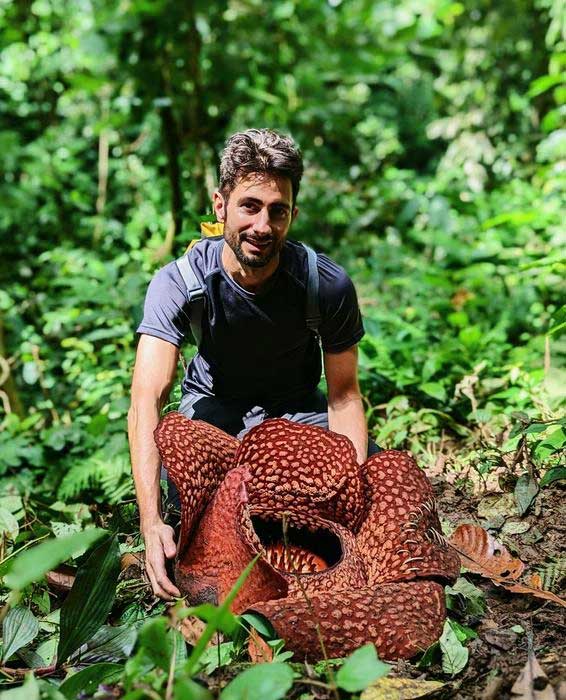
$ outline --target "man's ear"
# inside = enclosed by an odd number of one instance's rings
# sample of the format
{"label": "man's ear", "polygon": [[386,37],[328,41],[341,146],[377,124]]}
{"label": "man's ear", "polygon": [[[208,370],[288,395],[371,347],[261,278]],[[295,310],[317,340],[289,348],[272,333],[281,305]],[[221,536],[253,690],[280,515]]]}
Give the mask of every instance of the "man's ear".
{"label": "man's ear", "polygon": [[226,203],[222,194],[217,190],[213,194],[213,208],[218,222],[224,222],[226,215]]}
{"label": "man's ear", "polygon": [[293,221],[297,218],[299,213],[299,209],[298,207],[294,207],[292,211],[292,221]]}

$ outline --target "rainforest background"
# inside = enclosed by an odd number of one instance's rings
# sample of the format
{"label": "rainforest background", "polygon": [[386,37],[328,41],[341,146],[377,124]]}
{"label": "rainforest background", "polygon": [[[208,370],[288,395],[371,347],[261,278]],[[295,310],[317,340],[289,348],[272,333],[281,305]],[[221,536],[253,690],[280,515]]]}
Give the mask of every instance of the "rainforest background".
{"label": "rainforest background", "polygon": [[[44,538],[66,538],[95,523],[120,531],[121,554],[139,551],[126,437],[126,417],[136,337],[146,286],[156,269],[182,253],[210,215],[219,155],[227,135],[248,127],[270,127],[292,134],[303,150],[306,167],[293,234],[344,265],[357,285],[367,333],[360,345],[361,380],[370,429],[379,445],[412,450],[429,473],[479,503],[486,490],[517,495],[517,483],[536,485],[535,495],[564,484],[566,344],[564,197],[566,177],[566,9],[562,0],[284,0],[274,3],[246,0],[176,2],[172,0],[0,0],[0,526],[2,559],[13,561],[18,550]],[[24,604],[42,624],[60,605],[44,583],[30,582],[21,588]],[[49,633],[42,626],[35,647],[58,634],[56,626]],[[125,602],[149,615],[151,604],[141,604],[135,596]],[[550,557],[561,578],[565,567]]]}

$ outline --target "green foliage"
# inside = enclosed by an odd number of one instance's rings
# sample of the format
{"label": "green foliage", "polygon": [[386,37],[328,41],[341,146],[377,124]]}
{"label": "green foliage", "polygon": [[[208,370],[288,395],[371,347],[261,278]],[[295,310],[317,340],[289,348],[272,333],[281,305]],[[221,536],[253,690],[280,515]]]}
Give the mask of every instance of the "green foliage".
{"label": "green foliage", "polygon": [[122,671],[122,665],[111,663],[99,663],[87,667],[70,676],[60,685],[59,690],[68,700],[72,700],[83,695],[91,695],[95,693],[99,685],[103,684],[109,684],[119,679]]}
{"label": "green foliage", "polygon": [[2,623],[2,662],[6,661],[21,648],[33,641],[39,632],[39,623],[37,619],[29,609],[21,606],[18,606],[9,610]]}
{"label": "green foliage", "polygon": [[279,700],[285,698],[293,683],[293,670],[288,664],[282,663],[258,664],[247,669],[228,684],[220,696],[221,700]]}
{"label": "green foliage", "polygon": [[462,643],[461,635],[454,630],[454,626],[452,621],[446,620],[443,631],[439,641],[439,645],[442,653],[442,668],[443,672],[452,676],[456,675],[464,669],[468,661],[469,653],[465,646]]}
{"label": "green foliage", "polygon": [[4,578],[5,585],[13,591],[20,591],[30,584],[41,579],[46,573],[71,557],[81,554],[105,533],[101,530],[93,528],[64,536],[58,539],[49,539],[34,547],[17,555],[10,563],[8,571]]}
{"label": "green foliage", "polygon": [[451,610],[459,610],[470,616],[481,618],[485,612],[486,608],[486,603],[484,593],[467,579],[461,575],[453,586],[447,586],[445,589],[447,600],[447,607]]}
{"label": "green foliage", "polygon": [[118,541],[114,535],[94,550],[84,564],[78,569],[72,589],[62,605],[60,616],[60,637],[57,653],[57,663],[61,664],[102,626],[111,610],[114,600],[117,581],[120,569]]}
{"label": "green foliage", "polygon": [[376,680],[388,674],[390,670],[390,666],[378,659],[376,650],[374,644],[366,644],[355,651],[346,659],[336,674],[336,682],[337,686],[349,692],[359,692],[363,690]]}

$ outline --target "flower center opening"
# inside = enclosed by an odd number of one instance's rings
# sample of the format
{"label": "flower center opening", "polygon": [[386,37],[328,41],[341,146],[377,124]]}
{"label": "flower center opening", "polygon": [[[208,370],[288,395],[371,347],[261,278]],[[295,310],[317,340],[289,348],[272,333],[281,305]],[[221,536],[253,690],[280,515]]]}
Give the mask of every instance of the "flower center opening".
{"label": "flower center opening", "polygon": [[316,573],[332,566],[340,561],[342,554],[342,547],[339,539],[334,533],[321,529],[312,530],[287,524],[285,533],[282,520],[267,520],[257,516],[252,516],[252,524],[257,535],[265,550],[265,558],[273,567],[288,573]]}

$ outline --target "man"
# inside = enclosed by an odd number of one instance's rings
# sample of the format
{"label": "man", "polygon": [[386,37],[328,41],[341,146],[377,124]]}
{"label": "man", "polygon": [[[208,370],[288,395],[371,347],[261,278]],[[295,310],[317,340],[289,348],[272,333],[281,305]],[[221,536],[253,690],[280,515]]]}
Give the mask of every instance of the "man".
{"label": "man", "polygon": [[[179,410],[191,418],[204,420],[238,437],[266,418],[279,416],[328,428],[351,438],[360,464],[366,459],[368,446],[367,428],[357,380],[357,344],[364,332],[354,287],[344,270],[323,255],[317,255],[320,320],[318,332],[322,346],[329,401],[317,389],[321,374],[319,337],[307,327],[305,312],[309,271],[306,248],[286,238],[297,212],[296,201],[303,170],[302,157],[293,141],[272,131],[252,129],[229,138],[221,160],[219,189],[212,196],[217,221],[224,223],[224,236],[200,241],[190,253],[192,266],[206,295],[198,353],[189,365],[183,383],[183,397]],[[190,330],[191,305],[187,297],[187,287],[175,261],[158,271],[151,283],[146,298],[132,386],[132,402],[128,418],[133,473],[139,506],[141,531],[145,541],[147,570],[154,593],[167,600],[180,593],[167,576],[164,559],[175,556],[174,531],[163,522],[160,506],[160,459],[152,436],[175,376],[180,346]]]}

